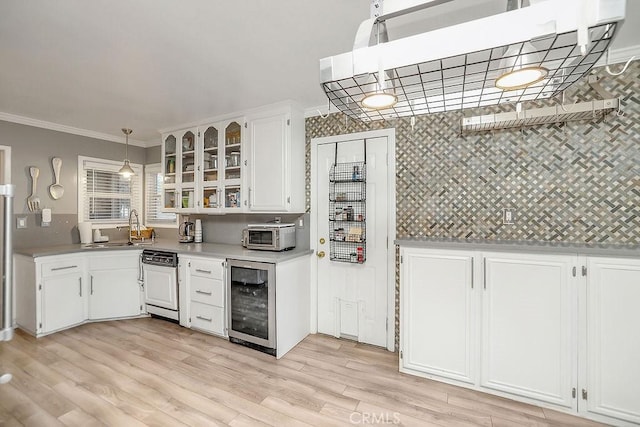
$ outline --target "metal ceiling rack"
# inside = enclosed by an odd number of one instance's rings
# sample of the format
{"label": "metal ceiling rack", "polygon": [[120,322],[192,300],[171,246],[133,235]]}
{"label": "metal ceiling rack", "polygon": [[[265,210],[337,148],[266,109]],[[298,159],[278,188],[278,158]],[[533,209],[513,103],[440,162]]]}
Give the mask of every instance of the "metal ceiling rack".
{"label": "metal ceiling rack", "polygon": [[[560,93],[586,75],[607,50],[625,16],[624,0],[549,0],[526,7],[401,39],[371,45],[366,31],[358,31],[353,51],[320,59],[320,83],[329,100],[341,111],[348,116],[365,122],[417,115],[435,113],[550,98]],[[543,68],[549,71],[544,79],[524,89],[503,90],[495,86],[496,78],[514,69],[515,58],[523,58],[526,50],[529,59],[522,66]],[[377,110],[364,108],[361,103],[363,97],[377,90],[379,74],[384,74],[387,88],[392,87],[398,101],[393,107]],[[370,30],[377,20],[371,18],[360,25]],[[363,46],[365,40],[370,44]]]}
{"label": "metal ceiling rack", "polygon": [[483,131],[513,128],[572,121],[588,120],[601,118],[614,111],[620,112],[620,100],[616,98],[577,103],[569,105],[561,105],[511,112],[465,117],[461,121],[461,130],[467,132]]}

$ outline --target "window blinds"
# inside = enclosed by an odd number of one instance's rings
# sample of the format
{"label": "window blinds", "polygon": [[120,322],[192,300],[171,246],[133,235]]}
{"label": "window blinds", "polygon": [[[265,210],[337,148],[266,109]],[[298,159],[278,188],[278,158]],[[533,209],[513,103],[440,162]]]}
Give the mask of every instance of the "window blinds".
{"label": "window blinds", "polygon": [[157,225],[173,226],[177,226],[177,218],[175,213],[162,212],[162,201],[163,177],[160,164],[145,165],[145,201],[146,205],[145,216],[145,225]]}
{"label": "window blinds", "polygon": [[115,162],[107,160],[79,157],[79,176],[81,180],[78,193],[79,221],[85,221],[97,224],[123,224],[128,222],[129,215],[132,209],[142,213],[142,166],[134,164],[130,164],[137,174],[128,179],[123,177],[117,173],[121,166],[121,162]]}

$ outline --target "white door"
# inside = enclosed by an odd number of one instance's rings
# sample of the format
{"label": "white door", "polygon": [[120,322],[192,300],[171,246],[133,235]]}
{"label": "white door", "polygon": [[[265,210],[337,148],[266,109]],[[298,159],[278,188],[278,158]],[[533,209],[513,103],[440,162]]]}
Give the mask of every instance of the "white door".
{"label": "white door", "polygon": [[137,281],[138,275],[137,267],[133,269],[94,270],[90,272],[89,281],[89,319],[93,320],[133,316],[140,314],[140,288]]}
{"label": "white door", "polygon": [[574,336],[573,315],[576,309],[575,299],[571,293],[572,269],[576,262],[576,256],[495,253],[487,253],[484,257],[484,280],[482,286],[482,355],[481,386],[511,393],[571,408],[575,407],[572,391],[575,375],[573,368],[577,350],[571,336]]}
{"label": "white door", "polygon": [[43,279],[42,305],[42,332],[46,333],[81,323],[85,320],[84,308],[85,306],[85,289],[82,278],[82,273],[74,273],[65,275],[56,276]]}
{"label": "white door", "polygon": [[475,356],[473,343],[476,336],[475,332],[474,273],[474,254],[470,252],[403,248],[401,252],[401,347],[403,354],[401,362],[403,371],[409,370],[421,374],[434,375],[475,384],[474,364]]}
{"label": "white door", "polygon": [[[388,277],[393,277],[387,240],[393,238],[389,231],[395,226],[393,214],[389,219],[388,210],[394,211],[395,205],[393,198],[394,184],[393,171],[387,164],[388,151],[393,145],[393,130],[382,131],[314,140],[312,167],[312,185],[313,190],[312,213],[312,244],[318,256],[324,253],[324,257],[315,257],[317,284],[317,331],[323,333],[393,349],[393,318],[389,314],[389,309],[393,304],[394,280]],[[331,261],[329,213],[329,175],[331,167],[335,163],[337,145],[337,162],[360,162],[364,160],[366,138],[366,262],[356,263]]]}
{"label": "white door", "polygon": [[586,406],[586,410],[592,413],[608,416],[640,424],[640,334],[637,329],[640,324],[640,312],[637,305],[640,300],[640,259],[588,258],[586,275],[587,279],[586,294],[586,343],[581,362],[586,368],[586,381],[581,381],[579,397],[581,410]]}
{"label": "white door", "polygon": [[177,310],[178,306],[176,270],[174,268],[159,266],[144,264],[144,285],[145,303],[159,307],[165,308],[171,310]]}

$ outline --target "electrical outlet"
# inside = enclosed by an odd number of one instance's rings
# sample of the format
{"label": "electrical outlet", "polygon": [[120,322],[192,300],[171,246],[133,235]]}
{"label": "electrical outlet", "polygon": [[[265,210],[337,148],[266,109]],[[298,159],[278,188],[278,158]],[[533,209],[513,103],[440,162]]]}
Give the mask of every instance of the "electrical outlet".
{"label": "electrical outlet", "polygon": [[16,228],[20,229],[24,229],[27,228],[27,217],[17,217],[16,219],[17,225],[16,223]]}
{"label": "electrical outlet", "polygon": [[503,224],[507,225],[514,224],[515,220],[515,211],[517,211],[513,208],[505,208],[503,209],[502,218]]}

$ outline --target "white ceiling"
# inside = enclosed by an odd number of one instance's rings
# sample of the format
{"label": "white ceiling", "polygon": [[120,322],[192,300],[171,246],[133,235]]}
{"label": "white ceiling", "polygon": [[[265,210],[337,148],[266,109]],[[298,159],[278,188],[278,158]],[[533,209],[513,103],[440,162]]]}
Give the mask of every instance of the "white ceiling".
{"label": "white ceiling", "polygon": [[[158,129],[290,99],[297,101],[305,108],[327,104],[318,79],[319,59],[351,50],[359,23],[369,17],[369,0],[234,0],[115,0],[1,0],[0,6],[0,112],[6,118],[15,115],[102,134],[108,139],[122,141],[121,127],[134,129],[133,140],[158,144]],[[505,11],[507,0],[456,0],[450,3],[389,22],[389,35],[393,39]],[[640,0],[628,1],[627,20],[612,47],[618,49],[637,44],[640,39]]]}

